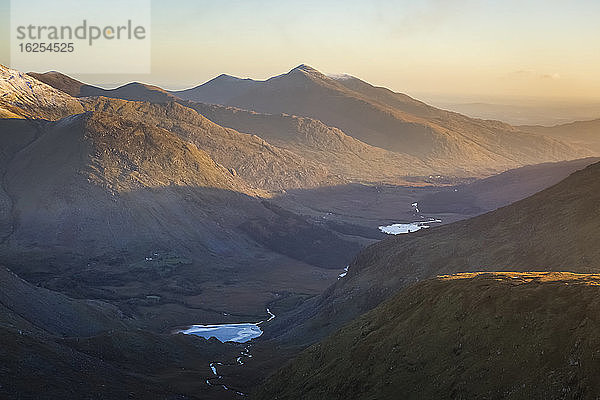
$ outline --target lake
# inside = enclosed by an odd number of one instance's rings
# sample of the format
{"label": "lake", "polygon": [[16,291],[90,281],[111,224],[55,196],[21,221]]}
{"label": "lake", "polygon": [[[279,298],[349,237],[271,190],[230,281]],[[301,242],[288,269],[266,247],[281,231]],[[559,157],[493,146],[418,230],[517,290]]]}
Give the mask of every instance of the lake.
{"label": "lake", "polygon": [[245,343],[262,335],[263,332],[259,326],[264,322],[268,322],[275,318],[275,316],[268,307],[266,311],[269,317],[266,321],[262,321],[255,323],[214,324],[212,325],[193,325],[184,330],[179,330],[175,333],[181,333],[189,335],[194,335],[209,339],[213,337],[222,342],[228,342]]}

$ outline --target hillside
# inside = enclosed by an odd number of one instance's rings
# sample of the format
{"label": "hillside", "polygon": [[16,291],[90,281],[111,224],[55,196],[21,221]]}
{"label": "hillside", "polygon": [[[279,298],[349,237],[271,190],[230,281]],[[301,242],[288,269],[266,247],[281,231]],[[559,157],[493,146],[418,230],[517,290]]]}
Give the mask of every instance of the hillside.
{"label": "hillside", "polygon": [[[15,154],[6,167],[3,186],[6,204],[3,209],[5,234],[0,253],[4,262],[28,280],[77,296],[110,300],[132,312],[145,314],[145,308],[154,304],[145,297],[157,295],[164,300],[154,306],[158,311],[163,307],[171,311],[153,316],[147,321],[160,329],[201,318],[223,318],[220,309],[235,310],[244,316],[262,313],[273,292],[288,287],[288,280],[296,280],[297,290],[312,292],[326,284],[317,268],[263,247],[253,239],[254,232],[245,232],[239,226],[250,219],[259,224],[279,224],[277,216],[254,197],[256,191],[193,144],[164,129],[105,112],[90,112],[40,126],[35,139]],[[223,290],[217,282],[236,282],[229,290],[251,294],[251,300],[234,296],[223,302]],[[306,221],[301,228],[306,235],[338,236]],[[325,249],[316,249],[311,241],[294,244],[308,252],[324,253]],[[284,248],[296,238],[278,238],[278,248]],[[342,238],[339,243],[354,251],[361,248]],[[327,268],[341,268],[353,253],[347,252],[348,259]],[[203,293],[201,309],[196,307],[198,293]],[[2,131],[8,135],[16,131]]]}
{"label": "hillside", "polygon": [[[222,104],[269,114],[285,113],[319,120],[327,125],[339,128],[346,134],[368,144],[405,155],[416,157],[434,169],[442,170],[446,174],[484,174],[521,165],[578,158],[592,154],[584,150],[574,148],[557,140],[525,133],[501,122],[472,119],[459,114],[440,110],[401,94],[395,93],[383,88],[378,88],[352,77],[331,78],[306,65],[300,65],[289,72],[263,81],[254,81],[250,84],[245,80],[217,79],[184,92],[185,99],[201,102],[213,102],[217,100],[212,94],[220,85]],[[171,92],[179,97],[182,92]]]}
{"label": "hillside", "polygon": [[592,273],[599,271],[600,250],[596,244],[600,239],[598,230],[600,211],[600,162],[573,174],[563,181],[528,198],[486,214],[470,219],[405,235],[400,235],[374,244],[359,254],[350,265],[348,275],[329,288],[320,298],[306,304],[286,319],[282,318],[273,322],[273,329],[280,338],[294,342],[309,343],[325,336],[359,315],[373,308],[403,287],[420,280],[450,273],[484,271],[566,271]]}
{"label": "hillside", "polygon": [[197,111],[212,121],[224,126],[255,135],[274,145],[324,166],[328,171],[349,181],[356,182],[383,182],[391,184],[406,184],[407,176],[426,176],[437,172],[416,157],[387,150],[369,145],[346,134],[339,129],[329,126],[315,119],[284,114],[266,114],[230,107],[192,102],[186,102],[182,104]]}
{"label": "hillside", "polygon": [[[0,267],[0,337],[3,345],[0,349],[0,356],[2,360],[0,397],[10,399],[50,399],[75,397],[117,399],[134,395],[149,399],[165,399],[183,392],[194,396],[194,392],[205,392],[202,397],[211,396],[203,385],[181,385],[181,375],[192,376],[198,381],[203,382],[203,377],[210,374],[208,363],[214,357],[219,357],[236,349],[220,348],[217,344],[195,339],[154,334],[134,329],[135,321],[126,317],[113,305],[100,301],[69,298],[63,294],[29,284],[4,267]],[[188,370],[181,372],[182,365]]]}
{"label": "hillside", "polygon": [[520,126],[519,129],[536,134],[544,135],[556,138],[562,141],[578,146],[587,148],[595,152],[600,152],[600,119],[586,121],[579,121],[550,127],[540,126]]}
{"label": "hillside", "polygon": [[[225,399],[234,398],[233,394],[229,396],[223,390],[215,391],[204,382],[212,374],[208,363],[217,359],[225,360],[239,354],[240,348],[206,340],[179,335],[160,335],[139,330],[113,331],[89,337],[59,338],[22,327],[18,329],[1,323],[0,328],[0,338],[3,345],[0,350],[2,360],[0,396],[4,399],[41,400],[63,398],[109,399],[137,398],[162,400],[167,399]],[[4,311],[0,308],[0,316],[4,316]],[[51,302],[49,306],[57,305]]]}
{"label": "hillside", "polygon": [[115,100],[106,98],[96,98],[82,101],[87,109],[128,116],[126,117],[146,124],[150,123],[174,133],[182,139],[193,144],[207,152],[211,158],[228,169],[230,173],[241,178],[254,187],[269,190],[279,190],[293,188],[304,188],[343,183],[344,179],[333,174],[324,166],[281,148],[253,135],[241,133],[232,129],[225,128],[211,121],[194,109],[174,102],[156,104],[144,102]]}
{"label": "hillside", "polygon": [[36,287],[19,278],[15,274],[3,267],[0,267],[0,324],[2,325],[43,334],[48,334],[62,336],[89,336],[115,329],[123,329],[128,326],[128,322],[115,306],[97,301],[75,300],[61,294],[42,288]]}
{"label": "hillside", "polygon": [[419,209],[424,213],[437,215],[450,212],[461,212],[476,214],[493,210],[530,196],[563,180],[573,173],[599,161],[598,157],[553,163],[547,163],[525,166],[467,184],[443,188],[434,193],[428,194],[419,199]]}
{"label": "hillside", "polygon": [[397,399],[400,392],[405,399],[488,399],[492,398],[515,399],[592,399],[600,395],[600,384],[596,378],[600,372],[597,360],[600,326],[597,316],[600,311],[600,276],[565,273],[534,272],[526,273],[507,272],[464,274],[437,277],[408,287],[380,306],[349,324],[322,342],[311,347],[269,379],[254,398],[261,399]]}

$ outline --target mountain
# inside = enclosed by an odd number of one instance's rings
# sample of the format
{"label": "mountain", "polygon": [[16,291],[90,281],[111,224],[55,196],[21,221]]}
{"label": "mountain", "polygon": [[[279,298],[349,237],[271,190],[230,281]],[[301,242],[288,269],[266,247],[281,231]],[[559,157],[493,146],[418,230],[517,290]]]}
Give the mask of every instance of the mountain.
{"label": "mountain", "polygon": [[192,88],[175,92],[171,92],[178,97],[185,100],[198,101],[210,104],[226,104],[232,98],[242,95],[246,92],[260,86],[260,83],[251,79],[242,79],[225,74],[222,74],[217,77],[207,82],[199,87]]}
{"label": "mountain", "polygon": [[555,399],[596,398],[600,392],[600,384],[596,378],[600,370],[596,359],[599,342],[600,325],[597,316],[600,311],[600,275],[542,272],[479,273],[442,276],[412,285],[372,311],[355,320],[322,342],[311,347],[269,379],[254,397],[258,399],[397,399],[400,393],[404,399],[487,399],[492,398],[515,399],[536,398]]}
{"label": "mountain", "polygon": [[600,249],[594,244],[600,239],[598,230],[600,195],[600,162],[571,175],[563,181],[530,197],[494,211],[474,218],[391,238],[377,243],[362,251],[350,265],[348,275],[333,285],[318,298],[306,303],[288,317],[273,321],[273,335],[297,343],[310,343],[325,336],[359,315],[373,308],[405,286],[420,280],[451,273],[485,271],[568,271],[586,273],[599,272]]}
{"label": "mountain", "polygon": [[[249,82],[232,79],[216,79],[198,87],[185,91],[185,98],[199,102],[213,102],[217,99],[212,94],[220,86],[223,96],[221,104],[264,113],[275,114],[284,113],[317,119],[328,125],[341,129],[344,133],[370,145],[409,156],[416,157],[433,169],[441,170],[446,174],[483,174],[535,163],[579,158],[592,153],[571,146],[554,139],[524,133],[509,125],[494,121],[477,120],[455,113],[434,108],[407,96],[374,86],[353,77],[331,78],[306,65],[300,65],[289,72],[266,80]],[[180,91],[171,93],[180,97]]]}
{"label": "mountain", "polygon": [[[329,170],[328,166],[311,159],[271,144],[263,139],[249,134],[241,134],[231,129],[226,129],[210,121],[200,113],[205,109],[200,105],[183,102],[158,87],[137,83],[132,83],[115,89],[109,90],[87,86],[94,89],[92,94],[89,90],[87,95],[94,98],[82,100],[89,110],[108,110],[112,112],[127,113],[128,117],[134,117],[142,121],[152,120],[156,124],[174,130],[186,140],[191,141],[206,151],[218,162],[240,176],[255,187],[277,191],[285,189],[317,186],[343,183],[346,179]],[[63,75],[61,79],[51,79],[56,75],[47,73],[38,75],[61,90],[69,90],[60,83],[72,79]],[[138,103],[111,101],[104,99],[95,99],[99,96],[139,102],[149,102],[155,105]]]}
{"label": "mountain", "polygon": [[270,190],[280,190],[288,188],[315,187],[322,185],[344,183],[343,179],[334,175],[325,167],[286,150],[273,145],[258,137],[222,127],[212,122],[192,108],[172,102],[157,104],[142,102],[123,101],[101,98],[84,101],[87,109],[127,115],[128,118],[155,125],[173,132],[185,141],[190,142],[203,149],[217,162],[227,168],[230,173],[243,179],[254,187]]}
{"label": "mountain", "polygon": [[50,120],[56,120],[77,113],[81,113],[83,109],[80,103],[75,99],[61,91],[44,84],[37,80],[27,75],[15,70],[10,69],[0,64],[0,118],[40,118]]}
{"label": "mountain", "polygon": [[587,148],[595,152],[600,152],[600,119],[586,121],[579,121],[550,127],[540,126],[520,126],[519,129],[536,134],[546,135],[574,145]]}
{"label": "mountain", "polygon": [[[96,88],[95,95],[132,100],[160,103],[176,101],[185,106],[193,108],[217,124],[256,135],[267,141],[294,152],[310,161],[322,163],[325,168],[348,179],[369,182],[401,183],[405,176],[451,175],[460,176],[483,176],[524,165],[581,158],[595,154],[591,151],[549,137],[523,132],[505,123],[474,119],[455,113],[437,109],[403,94],[377,87],[351,76],[329,77],[306,65],[300,65],[289,72],[264,81],[257,81],[222,75],[200,86],[182,91],[168,92],[156,86],[134,83],[111,90]],[[43,78],[60,89],[68,90],[57,79]],[[347,160],[348,168],[341,168],[334,155]],[[317,140],[320,146],[315,150]]]}
{"label": "mountain", "polygon": [[121,98],[126,100],[159,102],[175,98],[161,88],[155,86],[143,84],[138,82],[133,82],[114,89],[106,89],[86,84],[73,78],[56,71],[51,71],[44,73],[27,72],[27,74],[37,80],[57,89],[74,97],[89,97],[100,96],[116,98]]}
{"label": "mountain", "polygon": [[[186,96],[177,97],[155,86],[138,83],[131,83],[115,89],[109,90],[94,88],[95,92],[87,91],[88,96],[101,96],[126,100],[143,101],[159,104],[175,102],[184,107],[192,109],[216,124],[242,132],[257,136],[273,151],[288,150],[287,157],[290,164],[287,169],[306,175],[299,164],[303,163],[320,170],[317,178],[304,178],[293,180],[293,184],[288,183],[291,177],[278,176],[273,170],[265,171],[256,165],[242,168],[231,165],[238,172],[245,171],[263,179],[270,178],[270,183],[260,182],[248,176],[243,176],[257,186],[277,190],[298,187],[313,187],[326,184],[338,184],[348,180],[364,182],[384,182],[394,184],[404,184],[406,176],[426,176],[437,172],[415,157],[397,153],[368,145],[347,135],[339,129],[328,126],[317,120],[281,114],[277,115],[249,111],[233,107],[227,107],[184,100]],[[70,88],[61,83],[73,79],[63,75],[63,79],[52,79],[55,74],[33,74],[58,89],[68,92]],[[251,154],[258,154],[257,149],[232,154],[230,146],[242,141],[237,138],[229,143],[225,156],[231,157],[231,161],[240,163]],[[223,79],[231,81],[236,79],[221,75],[210,84],[217,85]],[[261,157],[265,158],[264,151]]]}
{"label": "mountain", "polygon": [[[23,74],[21,79],[36,88],[37,96],[27,97],[30,85],[12,85],[0,96],[12,99],[28,98],[27,108],[16,108],[17,100],[5,101],[20,117],[0,120],[0,168],[3,178],[0,188],[0,256],[5,264],[29,282],[76,297],[109,301],[143,325],[157,331],[205,320],[237,322],[262,318],[266,304],[280,297],[317,294],[369,239],[346,236],[316,223],[310,218],[282,213],[269,206],[270,193],[256,186],[322,184],[330,177],[326,171],[260,139],[218,126],[191,109],[175,103],[156,104],[95,97],[75,99]],[[340,259],[327,258],[330,250],[322,245],[326,241],[343,250]],[[295,229],[296,235],[270,236],[267,230],[282,231],[282,226]],[[56,115],[70,114],[58,120],[46,120],[48,103]]]}

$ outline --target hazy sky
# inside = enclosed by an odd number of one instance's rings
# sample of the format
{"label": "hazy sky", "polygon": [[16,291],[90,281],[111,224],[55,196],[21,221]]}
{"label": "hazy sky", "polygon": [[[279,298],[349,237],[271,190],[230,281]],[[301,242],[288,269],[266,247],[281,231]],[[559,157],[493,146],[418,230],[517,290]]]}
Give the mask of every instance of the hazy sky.
{"label": "hazy sky", "polygon": [[[116,84],[137,80],[175,89],[199,84],[221,73],[262,79],[284,72],[301,63],[306,63],[326,73],[349,73],[375,84],[411,94],[518,96],[557,98],[600,98],[600,1],[514,0],[490,1],[460,0],[400,0],[290,1],[280,0],[206,1],[152,1],[152,74],[136,76],[110,75],[83,75],[77,77],[94,84]],[[7,65],[8,33],[4,19],[1,28],[0,62]],[[7,17],[7,0],[0,0],[0,12]]]}

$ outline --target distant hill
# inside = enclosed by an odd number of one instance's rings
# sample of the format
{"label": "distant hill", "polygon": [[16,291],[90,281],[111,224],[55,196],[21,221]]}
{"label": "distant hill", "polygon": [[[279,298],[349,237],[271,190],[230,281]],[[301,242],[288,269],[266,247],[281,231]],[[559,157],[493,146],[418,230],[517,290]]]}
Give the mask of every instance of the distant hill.
{"label": "distant hill", "polygon": [[134,82],[127,84],[115,89],[106,89],[86,84],[82,82],[56,71],[49,71],[51,72],[41,73],[29,72],[28,75],[46,84],[64,92],[74,97],[86,97],[101,96],[126,99],[126,100],[151,101],[157,102],[166,99],[174,98],[164,90],[155,86]]}
{"label": "distant hill", "polygon": [[419,200],[419,209],[426,214],[437,214],[451,212],[461,212],[476,214],[493,210],[530,196],[561,181],[573,173],[599,161],[599,158],[587,158],[578,160],[530,165],[511,170],[464,185],[442,188],[437,192],[426,195]]}
{"label": "distant hill", "polygon": [[205,83],[201,86],[179,91],[171,92],[181,99],[212,104],[227,104],[231,98],[234,98],[242,95],[246,92],[260,86],[260,82],[250,79],[242,79],[225,74],[222,74],[217,77]]}
{"label": "distant hill", "polygon": [[254,398],[261,399],[435,399],[518,399],[533,398],[556,399],[595,398],[600,394],[600,383],[596,378],[600,371],[600,367],[596,360],[600,329],[597,316],[600,311],[600,275],[538,272],[522,273],[506,272],[465,274],[438,277],[408,287],[380,306],[347,325],[326,340],[311,347],[267,381]]}
{"label": "distant hill", "polygon": [[600,152],[600,119],[586,121],[579,121],[566,124],[558,125],[552,127],[536,126],[520,126],[519,129],[525,131],[557,138],[562,141],[578,146],[587,148],[595,152]]}

